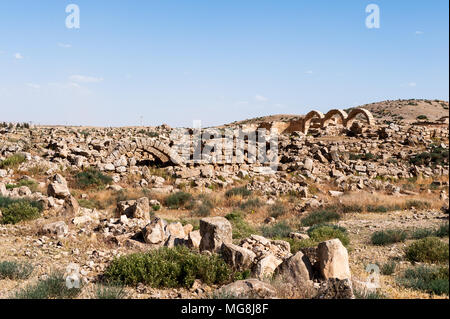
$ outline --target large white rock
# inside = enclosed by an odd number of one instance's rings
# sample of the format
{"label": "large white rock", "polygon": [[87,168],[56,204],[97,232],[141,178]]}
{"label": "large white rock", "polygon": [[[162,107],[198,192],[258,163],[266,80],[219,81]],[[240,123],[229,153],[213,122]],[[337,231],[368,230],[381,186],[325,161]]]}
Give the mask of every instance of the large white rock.
{"label": "large white rock", "polygon": [[318,255],[320,271],[322,275],[325,279],[334,278],[342,280],[345,279],[351,279],[351,274],[349,266],[349,261],[347,249],[343,245],[339,239],[333,239],[320,243],[318,246]]}
{"label": "large white rock", "polygon": [[276,268],[283,262],[283,260],[278,258],[273,255],[270,254],[258,261],[256,265],[253,270],[253,275],[260,279],[264,279],[272,277]]}

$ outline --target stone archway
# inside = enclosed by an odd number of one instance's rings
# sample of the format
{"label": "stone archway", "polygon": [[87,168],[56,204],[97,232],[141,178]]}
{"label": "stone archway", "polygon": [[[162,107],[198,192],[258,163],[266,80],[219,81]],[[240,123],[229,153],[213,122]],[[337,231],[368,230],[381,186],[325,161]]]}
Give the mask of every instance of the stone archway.
{"label": "stone archway", "polygon": [[323,128],[327,127],[332,119],[336,116],[338,116],[341,120],[343,126],[345,126],[348,116],[346,112],[342,110],[338,109],[335,109],[331,110],[327,113],[326,114],[322,121],[322,128]]}
{"label": "stone archway", "polygon": [[302,132],[305,134],[307,134],[312,120],[317,118],[320,122],[321,123],[324,118],[324,114],[321,112],[316,110],[312,110],[307,114],[303,120],[302,128]]}
{"label": "stone archway", "polygon": [[374,125],[375,121],[373,115],[368,110],[361,108],[356,108],[351,110],[345,122],[345,126],[346,128],[350,128],[358,115],[362,115],[365,119],[368,125]]}
{"label": "stone archway", "polygon": [[183,164],[183,159],[172,149],[166,144],[156,139],[140,138],[135,138],[131,140],[124,140],[118,143],[107,158],[107,160],[112,161],[119,159],[123,155],[128,158],[134,158],[140,161],[155,161],[160,163],[165,166],[170,166],[172,165],[177,166]]}

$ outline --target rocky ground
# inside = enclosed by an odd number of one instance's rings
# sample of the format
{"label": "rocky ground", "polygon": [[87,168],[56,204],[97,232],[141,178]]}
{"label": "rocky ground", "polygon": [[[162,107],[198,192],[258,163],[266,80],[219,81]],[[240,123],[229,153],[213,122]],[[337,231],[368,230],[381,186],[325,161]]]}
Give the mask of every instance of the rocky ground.
{"label": "rocky ground", "polygon": [[[388,101],[367,107],[375,114],[376,124],[368,127],[362,120],[350,128],[341,127],[338,122],[305,135],[299,132],[278,135],[278,170],[273,171],[262,163],[252,163],[247,153],[242,163],[196,161],[183,158],[176,151],[173,129],[165,125],[149,128],[97,128],[16,126],[5,124],[0,129],[0,298],[11,298],[20,290],[47,279],[56,270],[66,271],[70,264],[77,265],[84,287],[75,298],[95,298],[98,287],[104,283],[105,272],[116,258],[134,253],[185,246],[203,256],[219,256],[238,277],[218,283],[207,284],[198,279],[183,288],[156,288],[147,283],[133,283],[123,287],[125,298],[217,298],[230,296],[272,298],[447,298],[448,293],[438,293],[404,285],[400,280],[408,268],[446,266],[448,280],[448,262],[412,261],[404,252],[423,237],[435,237],[436,229],[446,227],[447,233],[439,236],[439,240],[446,248],[448,260],[448,165],[448,121],[440,121],[446,101],[421,101],[419,111],[430,116],[425,124],[404,121],[406,111],[386,122],[386,104],[396,110],[403,110],[411,105],[403,101]],[[7,275],[3,262],[28,263],[35,268],[26,279]],[[382,265],[395,264],[395,269],[380,274],[378,290],[367,283],[367,265]],[[372,238],[375,232],[392,231],[396,233],[407,232],[408,236],[383,245],[375,245]],[[418,237],[409,234],[430,229],[430,234]],[[289,116],[278,116],[276,120],[288,120]]]}

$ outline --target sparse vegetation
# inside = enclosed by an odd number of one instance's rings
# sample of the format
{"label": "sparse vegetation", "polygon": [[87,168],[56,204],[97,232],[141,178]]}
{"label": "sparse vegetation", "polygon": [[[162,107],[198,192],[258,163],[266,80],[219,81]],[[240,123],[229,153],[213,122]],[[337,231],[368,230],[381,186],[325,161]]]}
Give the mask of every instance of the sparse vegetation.
{"label": "sparse vegetation", "polygon": [[104,299],[108,300],[119,299],[124,299],[127,295],[127,294],[123,285],[117,284],[97,284],[95,289],[96,299]]}
{"label": "sparse vegetation", "polygon": [[328,240],[337,238],[341,241],[344,246],[348,246],[350,242],[347,231],[345,228],[334,225],[324,224],[322,225],[315,225],[311,227],[308,231],[308,235],[309,235],[311,239],[317,242],[322,242]]}
{"label": "sparse vegetation", "polygon": [[29,285],[19,291],[15,294],[15,298],[20,299],[66,299],[75,298],[81,291],[81,283],[79,288],[74,287],[69,289],[66,285],[66,281],[62,272],[56,272],[49,275],[46,279],[38,281],[37,283]]}
{"label": "sparse vegetation", "polygon": [[419,266],[407,269],[404,273],[398,280],[399,283],[408,288],[419,290],[438,295],[446,294],[447,296],[449,293],[449,266],[423,266]]}
{"label": "sparse vegetation", "polygon": [[165,203],[169,208],[174,209],[180,208],[183,207],[190,202],[193,198],[194,197],[190,194],[185,192],[179,191],[181,192],[177,192],[170,195],[165,199]]}
{"label": "sparse vegetation", "polygon": [[248,222],[245,221],[243,212],[237,211],[233,211],[233,212],[225,216],[225,218],[229,220],[232,225],[233,231],[233,238],[235,239],[239,239],[248,237],[253,234],[257,234],[258,232],[255,227],[251,226]]}
{"label": "sparse vegetation", "polygon": [[21,154],[16,154],[9,157],[2,161],[0,161],[0,169],[11,168],[17,167],[18,166],[22,163],[26,161],[26,159],[25,155]]}
{"label": "sparse vegetation", "polygon": [[320,224],[339,220],[341,217],[341,215],[335,211],[334,211],[330,209],[322,209],[324,210],[319,210],[313,211],[301,220],[302,225],[305,226],[311,226],[316,224]]}
{"label": "sparse vegetation", "polygon": [[402,230],[392,229],[382,231],[378,231],[372,234],[371,239],[372,244],[380,246],[388,245],[391,244],[405,241],[407,237],[407,233],[406,232]]}
{"label": "sparse vegetation", "polygon": [[227,191],[226,191],[225,195],[226,197],[239,196],[246,197],[250,196],[252,192],[245,187],[235,187],[237,188],[233,188]]}
{"label": "sparse vegetation", "polygon": [[92,188],[96,188],[100,189],[111,183],[112,183],[112,178],[93,168],[90,168],[86,170],[75,175],[76,186],[82,189]]}
{"label": "sparse vegetation", "polygon": [[25,262],[7,261],[0,261],[0,279],[20,280],[24,279],[28,279],[33,271],[34,267],[29,263]]}
{"label": "sparse vegetation", "polygon": [[449,244],[442,242],[439,238],[435,237],[428,237],[416,241],[408,246],[405,251],[406,258],[412,262],[422,262],[439,263],[448,262],[449,258]]}
{"label": "sparse vegetation", "polygon": [[293,231],[291,227],[284,221],[282,221],[272,225],[266,226],[262,226],[261,229],[262,233],[264,237],[273,238],[281,238],[286,237],[290,234],[289,233]]}

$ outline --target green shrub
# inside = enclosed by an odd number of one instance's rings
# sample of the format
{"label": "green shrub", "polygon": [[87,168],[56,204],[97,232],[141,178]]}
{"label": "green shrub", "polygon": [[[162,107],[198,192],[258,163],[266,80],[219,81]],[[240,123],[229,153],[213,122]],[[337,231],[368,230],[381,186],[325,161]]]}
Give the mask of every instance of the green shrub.
{"label": "green shrub", "polygon": [[416,241],[411,244],[407,247],[405,252],[407,259],[413,262],[448,262],[449,256],[449,244],[443,243],[439,238],[435,237],[428,237]]}
{"label": "green shrub", "polygon": [[266,226],[262,226],[261,229],[262,233],[264,237],[273,238],[280,238],[287,237],[293,230],[284,220],[273,225]]}
{"label": "green shrub", "polygon": [[243,197],[247,197],[251,195],[252,192],[245,187],[235,187],[237,188],[233,188],[227,191],[225,194],[226,197],[238,196],[239,195]]}
{"label": "green shrub", "polygon": [[23,179],[18,182],[19,183],[13,184],[8,184],[6,185],[6,189],[11,189],[18,188],[23,186],[27,186],[32,192],[36,192],[38,188],[38,184],[35,181]]}
{"label": "green shrub", "polygon": [[3,169],[12,167],[16,167],[22,163],[26,161],[26,157],[22,154],[15,154],[2,161],[0,161],[0,169]]}
{"label": "green shrub", "polygon": [[245,210],[251,209],[255,209],[260,207],[264,204],[258,199],[260,198],[252,198],[240,204],[240,209]]}
{"label": "green shrub", "polygon": [[245,220],[242,212],[238,211],[234,211],[231,213],[226,215],[225,218],[229,220],[232,225],[233,234],[233,238],[235,239],[239,239],[248,237],[253,234],[257,234],[259,232],[247,222]]}
{"label": "green shrub", "polygon": [[322,224],[324,225],[315,225],[311,227],[308,231],[308,235],[309,235],[311,239],[317,242],[322,242],[328,240],[337,238],[341,241],[344,246],[348,246],[349,242],[350,242],[347,231],[345,228],[333,225]]}
{"label": "green shrub", "polygon": [[425,115],[420,115],[416,117],[416,119],[421,120],[428,120],[428,117]]}
{"label": "green shrub", "polygon": [[439,227],[435,232],[435,236],[440,237],[448,237],[449,235],[449,223],[447,222]]}
{"label": "green shrub", "polygon": [[391,275],[395,272],[397,265],[395,261],[391,261],[384,264],[380,267],[381,273],[381,274],[386,275]]}
{"label": "green shrub", "polygon": [[435,233],[436,232],[432,229],[424,228],[419,228],[414,230],[413,231],[409,237],[412,239],[420,239],[428,237],[432,237]]}
{"label": "green shrub", "polygon": [[372,244],[382,246],[404,241],[407,237],[407,233],[404,231],[400,230],[390,229],[391,230],[379,231],[378,231],[372,234],[371,239]]}
{"label": "green shrub", "polygon": [[123,286],[119,284],[105,284],[107,285],[98,284],[96,287],[96,299],[105,299],[109,300],[118,299],[124,299],[127,295],[125,290]]}
{"label": "green shrub", "polygon": [[188,193],[180,191],[181,192],[177,192],[170,195],[165,199],[165,203],[169,208],[174,209],[179,208],[184,206],[188,203],[193,199],[192,195]]}
{"label": "green shrub", "polygon": [[20,299],[64,299],[75,298],[81,291],[82,287],[78,288],[68,288],[66,285],[66,281],[64,277],[64,274],[60,272],[57,272],[50,275],[44,280],[39,281],[35,284],[27,286],[15,294],[15,298]]}
{"label": "green shrub", "polygon": [[39,209],[33,206],[29,202],[23,201],[20,201],[9,204],[6,208],[2,208],[2,212],[3,216],[1,220],[2,224],[16,224],[21,221],[24,221],[36,219],[40,217]]}
{"label": "green shrub", "polygon": [[34,268],[31,264],[24,262],[24,263],[12,261],[3,261],[1,262],[0,263],[0,279],[5,279],[7,278],[13,280],[22,279],[26,279],[30,276],[34,269]]}
{"label": "green shrub", "polygon": [[97,170],[92,168],[86,170],[75,175],[76,184],[78,188],[84,189],[93,187],[97,188],[101,188],[113,182],[112,177],[108,176]]}
{"label": "green shrub", "polygon": [[287,237],[283,238],[275,238],[278,239],[283,240],[289,242],[291,250],[291,253],[294,254],[304,248],[316,247],[318,244],[318,242],[312,239],[295,239]]}
{"label": "green shrub", "polygon": [[426,201],[412,200],[410,200],[406,202],[406,209],[410,209],[414,207],[414,208],[419,209],[427,209],[431,207],[431,203],[430,203]]}
{"label": "green shrub", "polygon": [[433,167],[437,165],[448,165],[449,161],[449,150],[440,146],[432,146],[429,152],[423,152],[415,155],[410,158],[409,162],[413,165],[420,165],[431,166]]}
{"label": "green shrub", "polygon": [[278,202],[269,207],[269,212],[271,217],[276,218],[283,216],[287,211],[285,207],[282,202]]}
{"label": "green shrub", "polygon": [[230,269],[226,263],[217,255],[209,256],[199,254],[191,251],[187,248],[182,246],[178,246],[174,248],[169,248],[165,247],[145,253],[137,253],[120,257],[112,261],[105,272],[105,278],[111,282],[133,285],[140,283],[146,284],[156,288],[165,287],[169,288],[182,287],[191,287],[195,280],[199,279],[203,282],[210,285],[215,284],[222,284],[229,281],[232,274]]}
{"label": "green shrub", "polygon": [[311,226],[315,224],[320,224],[339,220],[341,217],[339,213],[326,209],[322,210],[313,211],[301,220],[301,224],[304,226]]}
{"label": "green shrub", "polygon": [[449,294],[449,270],[448,266],[443,266],[439,267],[435,266],[420,266],[416,267],[407,269],[404,273],[398,280],[400,284],[408,288],[424,291],[428,293],[432,293],[438,295]]}

